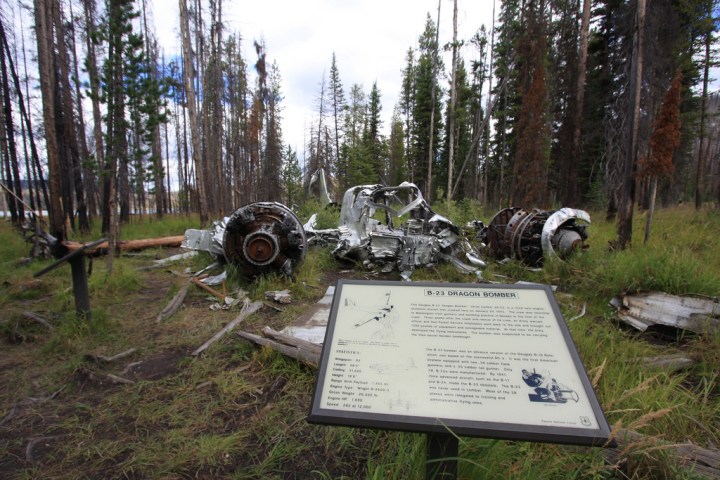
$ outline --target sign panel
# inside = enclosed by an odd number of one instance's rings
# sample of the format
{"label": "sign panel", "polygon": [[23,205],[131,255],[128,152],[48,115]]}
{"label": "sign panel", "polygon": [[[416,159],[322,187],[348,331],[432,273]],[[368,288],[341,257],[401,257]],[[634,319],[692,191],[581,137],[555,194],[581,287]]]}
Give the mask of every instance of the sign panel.
{"label": "sign panel", "polygon": [[543,285],[508,285],[387,282],[340,280],[336,289],[325,340],[309,422],[429,432],[452,431],[459,435],[593,445],[602,445],[607,441],[609,429],[550,288]]}

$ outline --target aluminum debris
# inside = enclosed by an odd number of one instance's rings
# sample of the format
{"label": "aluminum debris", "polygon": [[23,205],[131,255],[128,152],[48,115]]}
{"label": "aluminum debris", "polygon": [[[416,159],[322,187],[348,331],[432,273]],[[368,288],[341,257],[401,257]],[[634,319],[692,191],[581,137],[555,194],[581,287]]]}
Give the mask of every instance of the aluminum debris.
{"label": "aluminum debris", "polygon": [[720,332],[720,304],[717,298],[713,298],[689,296],[677,296],[659,292],[647,292],[613,298],[609,303],[617,309],[619,319],[641,331],[645,331],[650,327],[660,325],[672,327],[697,333]]}
{"label": "aluminum debris", "polygon": [[326,176],[325,169],[321,167],[314,172],[311,176],[308,183],[308,197],[312,197],[315,196],[319,201],[321,206],[324,207],[329,204],[334,203],[330,195]]}
{"label": "aluminum debris", "polygon": [[[366,185],[351,187],[343,196],[338,230],[315,231],[311,220],[304,226],[309,236],[319,238],[327,243],[337,237],[337,245],[333,253],[336,259],[359,262],[371,269],[383,272],[400,271],[402,279],[409,280],[415,267],[432,267],[441,260],[451,262],[462,271],[481,276],[481,270],[486,266],[476,251],[450,220],[433,212],[415,184],[404,182],[398,186]],[[384,221],[375,217],[378,212],[384,215]]]}
{"label": "aluminum debris", "polygon": [[154,265],[159,266],[163,266],[182,260],[188,259],[194,257],[199,253],[196,251],[190,251],[184,253],[173,255],[162,259],[154,260]]}
{"label": "aluminum debris", "polygon": [[587,226],[591,223],[589,214],[585,211],[566,207],[556,211],[547,211],[536,209],[529,211],[515,207],[500,210],[493,218],[486,228],[481,231],[478,237],[489,249],[494,256],[505,259],[517,259],[532,267],[541,267],[545,259],[552,257],[567,258],[574,252],[588,247],[584,242],[588,239]]}
{"label": "aluminum debris", "polygon": [[271,291],[265,291],[265,298],[283,304],[291,304],[292,300],[290,291],[286,289],[287,290]]}
{"label": "aluminum debris", "polygon": [[335,286],[329,286],[323,297],[295,320],[292,325],[284,328],[280,333],[316,344],[322,345],[324,339],[335,289]]}

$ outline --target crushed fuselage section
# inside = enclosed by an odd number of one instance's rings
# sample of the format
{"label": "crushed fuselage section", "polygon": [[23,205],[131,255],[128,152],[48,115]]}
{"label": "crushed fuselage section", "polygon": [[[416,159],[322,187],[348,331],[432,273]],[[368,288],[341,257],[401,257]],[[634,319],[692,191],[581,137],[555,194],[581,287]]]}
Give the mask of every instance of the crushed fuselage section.
{"label": "crushed fuselage section", "polygon": [[408,279],[415,268],[432,266],[442,259],[450,261],[462,270],[480,275],[480,269],[485,266],[475,250],[450,220],[433,212],[416,185],[405,182],[397,186],[368,185],[356,186],[347,190],[344,196],[340,214],[338,243],[333,253],[337,259],[361,262],[369,268],[387,272],[397,269],[403,278]]}

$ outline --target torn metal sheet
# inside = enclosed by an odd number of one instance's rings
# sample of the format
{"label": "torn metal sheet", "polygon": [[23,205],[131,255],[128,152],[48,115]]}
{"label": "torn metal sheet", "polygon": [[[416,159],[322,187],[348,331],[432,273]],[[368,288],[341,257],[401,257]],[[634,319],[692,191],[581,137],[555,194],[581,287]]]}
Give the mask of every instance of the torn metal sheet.
{"label": "torn metal sheet", "polygon": [[191,250],[208,252],[217,259],[223,257],[223,237],[229,217],[224,217],[222,220],[214,221],[209,229],[204,230],[192,229],[188,229],[185,233],[185,238],[180,247]]}
{"label": "torn metal sheet", "polygon": [[322,298],[296,319],[292,325],[284,328],[281,333],[320,345],[324,342],[325,334],[335,289],[336,288],[330,285]]}
{"label": "torn metal sheet", "polygon": [[532,267],[541,267],[544,260],[552,257],[567,258],[574,252],[588,247],[584,242],[588,239],[587,227],[590,223],[590,215],[582,210],[565,208],[555,211],[547,211],[536,209],[529,211],[515,207],[502,210],[495,215],[487,227],[479,233],[478,238],[487,245],[491,253],[497,257],[504,259],[508,258],[520,260]]}
{"label": "torn metal sheet", "polygon": [[291,294],[289,290],[285,289],[286,290],[272,291],[265,291],[265,298],[283,304],[288,304],[292,303]]}
{"label": "torn metal sheet", "polygon": [[[433,212],[415,184],[404,182],[398,186],[366,185],[352,187],[346,191],[341,208],[339,226],[332,234],[338,236],[337,245],[333,253],[337,259],[360,262],[368,268],[383,272],[398,270],[407,281],[416,267],[431,267],[441,260],[449,261],[462,271],[480,276],[485,264],[479,257],[478,253],[450,220]],[[312,224],[305,226],[311,236],[318,235]],[[329,230],[319,236],[331,235]]]}
{"label": "torn metal sheet", "polygon": [[154,263],[157,266],[162,266],[167,265],[174,262],[187,259],[197,255],[199,253],[196,251],[187,252],[170,256],[162,259],[155,260]]}
{"label": "torn metal sheet", "polygon": [[302,225],[297,217],[288,207],[276,202],[255,202],[244,206],[235,211],[231,216],[215,222],[209,230],[186,230],[185,239],[182,246],[189,249],[207,251],[217,259],[221,259],[236,266],[241,274],[250,279],[266,273],[282,273],[290,276],[293,270],[299,266],[305,258],[307,242]]}
{"label": "torn metal sheet", "polygon": [[210,305],[209,309],[214,311],[217,310],[228,310],[242,304],[243,309],[247,305],[251,302],[248,297],[248,292],[242,289],[238,289],[229,295],[226,295],[222,302],[216,302]]}
{"label": "torn metal sheet", "polygon": [[204,285],[213,286],[220,285],[227,280],[227,273],[228,272],[224,271],[217,275],[204,278],[200,280]]}
{"label": "torn metal sheet", "polygon": [[641,331],[645,331],[650,327],[657,325],[664,325],[697,333],[720,332],[720,304],[718,298],[712,298],[688,296],[677,296],[659,292],[650,292],[612,298],[610,304],[617,309],[620,320]]}
{"label": "torn metal sheet", "polygon": [[308,197],[316,196],[319,200],[321,206],[323,207],[334,202],[330,196],[326,176],[325,169],[321,167],[314,172],[311,176],[308,183]]}
{"label": "torn metal sheet", "polygon": [[314,213],[303,226],[303,228],[306,234],[308,242],[308,246],[318,245],[323,247],[331,244],[336,245],[340,237],[340,230],[336,228],[332,229],[317,229],[317,213]]}

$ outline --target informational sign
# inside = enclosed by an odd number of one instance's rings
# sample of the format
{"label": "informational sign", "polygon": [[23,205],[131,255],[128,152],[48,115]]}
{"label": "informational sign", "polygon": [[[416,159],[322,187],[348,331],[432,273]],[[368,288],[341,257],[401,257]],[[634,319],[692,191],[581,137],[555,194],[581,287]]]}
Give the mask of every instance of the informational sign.
{"label": "informational sign", "polygon": [[452,432],[458,435],[590,445],[602,445],[608,440],[609,428],[574,346],[569,332],[550,288],[543,285],[509,285],[388,282],[341,280],[336,289],[326,335],[309,422],[427,432]]}

